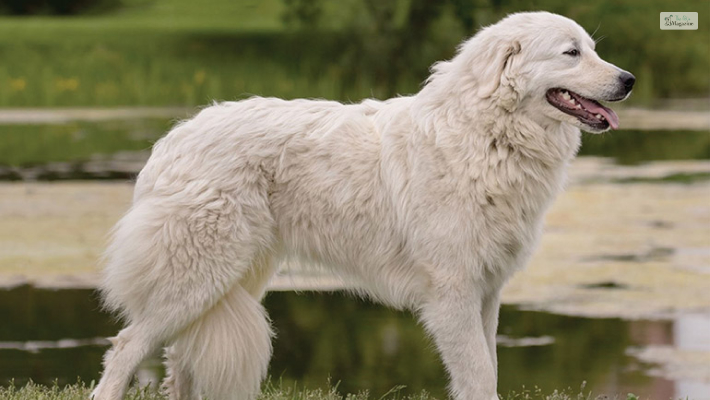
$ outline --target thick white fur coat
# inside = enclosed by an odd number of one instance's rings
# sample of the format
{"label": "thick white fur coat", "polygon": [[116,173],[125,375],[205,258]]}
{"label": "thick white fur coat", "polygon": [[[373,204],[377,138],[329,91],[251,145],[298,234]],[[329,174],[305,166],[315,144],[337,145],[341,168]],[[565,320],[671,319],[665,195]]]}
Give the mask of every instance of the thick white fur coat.
{"label": "thick white fur coat", "polygon": [[[550,71],[539,72],[541,53],[554,44],[548,29],[588,44],[588,35],[569,19],[545,13],[517,14],[483,31],[462,45],[455,59],[437,64],[424,88],[414,96],[346,105],[329,101],[259,98],[216,104],[177,126],[158,143],[136,183],[132,208],[117,225],[107,255],[103,290],[108,307],[123,314],[128,322],[106,357],[106,370],[93,396],[98,400],[120,399],[139,361],[160,346],[165,346],[169,376],[164,384],[172,399],[251,399],[257,394],[270,357],[270,326],[260,300],[280,261],[294,259],[332,269],[375,300],[394,307],[415,310],[434,340],[451,377],[451,394],[457,399],[490,399],[496,396],[495,334],[501,285],[528,260],[540,234],[544,212],[565,183],[565,170],[580,145],[580,129],[554,112],[538,93],[547,88]],[[606,71],[598,72],[581,83],[593,90]]]}

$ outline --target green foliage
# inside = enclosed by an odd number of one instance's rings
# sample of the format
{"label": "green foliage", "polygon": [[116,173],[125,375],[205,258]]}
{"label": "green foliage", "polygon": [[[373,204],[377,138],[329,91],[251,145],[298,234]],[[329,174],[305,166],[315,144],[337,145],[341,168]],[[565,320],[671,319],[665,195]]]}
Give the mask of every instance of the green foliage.
{"label": "green foliage", "polygon": [[317,27],[323,14],[322,5],[322,0],[283,0],[286,7],[286,9],[282,16],[284,23],[288,26],[306,27],[311,29]]}
{"label": "green foliage", "polygon": [[[472,11],[477,2],[457,0],[366,0],[341,2],[349,12],[327,28],[331,30],[328,35],[336,35],[340,37],[336,51],[330,53],[327,62],[341,71],[342,78],[348,81],[356,81],[365,76],[377,88],[376,93],[382,97],[389,97],[401,93],[411,93],[417,91],[421,82],[426,78],[430,66],[434,61],[452,57],[457,45],[473,26]],[[328,2],[308,0],[285,0],[285,16],[295,16],[304,3],[314,8],[320,7],[320,14],[327,11]],[[301,34],[319,28],[303,20]]]}
{"label": "green foliage", "polygon": [[[576,20],[599,40],[611,38],[599,44],[598,51],[602,57],[635,73],[639,82],[634,98],[637,103],[649,104],[654,97],[707,96],[710,92],[710,48],[707,41],[710,18],[710,7],[699,7],[695,0],[680,0],[673,4],[678,9],[697,10],[702,20],[698,31],[663,31],[659,29],[659,13],[667,8],[667,0],[602,0],[591,2],[571,2],[567,0],[483,0],[473,1],[451,0],[372,0],[359,2],[357,17],[344,23],[344,29],[350,31],[353,39],[344,49],[344,62],[361,70],[374,71],[377,83],[389,82],[388,92],[392,93],[402,85],[396,82],[402,71],[412,71],[418,76],[425,76],[428,64],[435,60],[448,57],[452,53],[440,49],[452,49],[462,37],[473,34],[477,23],[481,25],[492,24],[510,12],[545,10],[562,14]],[[288,10],[292,8],[293,0],[286,0]],[[319,2],[309,1],[313,8]]]}

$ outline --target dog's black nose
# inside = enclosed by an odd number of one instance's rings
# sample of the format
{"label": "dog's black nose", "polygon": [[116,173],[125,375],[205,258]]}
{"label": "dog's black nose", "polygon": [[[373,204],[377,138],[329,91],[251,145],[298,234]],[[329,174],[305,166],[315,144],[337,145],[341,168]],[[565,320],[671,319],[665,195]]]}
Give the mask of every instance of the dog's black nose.
{"label": "dog's black nose", "polygon": [[628,72],[624,71],[623,71],[619,77],[626,90],[626,93],[629,93],[632,89],[636,80],[634,75]]}

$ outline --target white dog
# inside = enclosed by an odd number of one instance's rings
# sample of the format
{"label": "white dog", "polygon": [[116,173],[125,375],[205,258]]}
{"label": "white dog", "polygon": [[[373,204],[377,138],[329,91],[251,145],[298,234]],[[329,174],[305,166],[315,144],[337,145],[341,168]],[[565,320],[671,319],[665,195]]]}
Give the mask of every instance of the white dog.
{"label": "white dog", "polygon": [[580,129],[595,133],[618,127],[618,116],[596,100],[617,101],[628,97],[634,82],[634,76],[598,58],[594,42],[579,25],[565,17],[542,12],[514,14],[483,30],[462,45],[453,60],[436,64],[424,88],[414,96],[344,105],[337,102],[259,98],[213,105],[175,128],[155,145],[150,159],[138,178],[132,207],[115,228],[107,256],[103,290],[107,306],[122,313],[130,324],[118,334],[105,358],[105,371],[92,396],[97,400],[121,400],[139,362],[164,345],[169,376],[164,384],[172,399],[254,399],[267,370],[271,349],[270,323],[260,301],[281,260],[295,258],[334,270],[373,299],[396,308],[414,310],[434,340],[450,376],[451,395],[458,399],[496,399],[497,366],[495,337],[501,287],[528,259],[539,236],[545,211],[564,184],[567,166],[580,146]]}

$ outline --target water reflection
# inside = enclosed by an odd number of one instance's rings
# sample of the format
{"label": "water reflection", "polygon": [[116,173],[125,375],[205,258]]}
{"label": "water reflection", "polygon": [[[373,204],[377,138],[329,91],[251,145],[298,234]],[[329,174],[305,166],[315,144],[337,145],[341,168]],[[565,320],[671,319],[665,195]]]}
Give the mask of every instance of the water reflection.
{"label": "water reflection", "polygon": [[[338,293],[314,293],[272,292],[265,301],[278,336],[275,342],[270,374],[286,383],[298,382],[309,387],[325,386],[329,377],[345,392],[367,389],[377,396],[397,385],[406,384],[405,394],[425,389],[436,396],[445,397],[445,374],[431,343],[411,315],[394,311]],[[710,330],[709,316],[683,316],[675,322],[577,318],[520,310],[507,306],[502,309],[499,348],[500,374],[499,392],[537,387],[547,392],[587,382],[587,388],[597,393],[633,393],[658,399],[685,397],[703,399],[710,391],[707,384],[681,379],[671,380],[648,374],[648,360],[634,356],[628,350],[664,346],[683,349],[710,350],[710,341],[704,333]],[[13,378],[19,385],[31,380],[47,384],[57,379],[60,384],[75,383],[78,377],[87,382],[98,378],[101,357],[107,346],[101,337],[114,335],[119,327],[116,321],[99,310],[95,292],[86,289],[64,290],[42,290],[24,286],[0,292],[0,381],[4,384]],[[158,380],[163,373],[157,360],[151,360],[144,365],[139,374],[140,381]]]}
{"label": "water reflection", "polygon": [[635,164],[655,160],[705,160],[710,159],[710,136],[707,131],[659,131],[637,130],[624,130],[610,134],[597,135],[593,134],[583,134],[582,138],[583,142],[579,155],[589,155],[611,157],[619,164]]}

